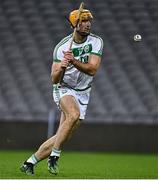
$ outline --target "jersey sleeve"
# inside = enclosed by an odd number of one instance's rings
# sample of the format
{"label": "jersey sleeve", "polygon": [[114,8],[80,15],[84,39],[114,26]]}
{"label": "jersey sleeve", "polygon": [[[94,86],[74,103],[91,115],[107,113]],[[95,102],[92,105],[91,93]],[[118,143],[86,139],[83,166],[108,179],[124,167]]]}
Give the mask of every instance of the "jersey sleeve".
{"label": "jersey sleeve", "polygon": [[[69,35],[64,38],[58,43],[54,49],[53,56],[53,62],[56,62],[57,63],[62,61],[64,57],[63,51],[66,51],[69,44],[69,40],[72,36],[72,34]],[[67,44],[68,42],[68,46]]]}
{"label": "jersey sleeve", "polygon": [[64,56],[62,51],[61,46],[60,46],[57,44],[54,50],[53,55],[53,62],[58,63],[62,61],[60,60],[62,60]]}
{"label": "jersey sleeve", "polygon": [[102,56],[103,52],[103,40],[99,37],[97,38],[96,38],[94,42],[93,42],[91,54],[96,54],[94,55]]}

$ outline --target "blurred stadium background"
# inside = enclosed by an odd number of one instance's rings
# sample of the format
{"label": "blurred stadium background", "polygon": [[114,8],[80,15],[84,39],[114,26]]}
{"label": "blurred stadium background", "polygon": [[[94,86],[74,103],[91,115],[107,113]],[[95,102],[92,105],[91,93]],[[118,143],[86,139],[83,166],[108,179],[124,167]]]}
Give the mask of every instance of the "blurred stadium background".
{"label": "blurred stadium background", "polygon": [[[66,150],[94,150],[128,152],[158,152],[158,145],[157,141],[158,137],[158,0],[85,0],[86,7],[91,10],[94,17],[93,32],[102,37],[104,41],[104,54],[101,66],[95,78],[86,120],[83,123],[72,139],[66,146]],[[0,0],[0,149],[23,149],[36,148],[49,136],[54,129],[52,121],[57,119],[57,110],[52,97],[52,84],[50,78],[50,70],[52,62],[52,52],[54,47],[61,39],[72,31],[65,17],[72,10],[78,8],[80,1],[76,0],[62,1],[64,0]],[[133,37],[136,33],[142,35],[142,41],[138,43],[133,41]]]}

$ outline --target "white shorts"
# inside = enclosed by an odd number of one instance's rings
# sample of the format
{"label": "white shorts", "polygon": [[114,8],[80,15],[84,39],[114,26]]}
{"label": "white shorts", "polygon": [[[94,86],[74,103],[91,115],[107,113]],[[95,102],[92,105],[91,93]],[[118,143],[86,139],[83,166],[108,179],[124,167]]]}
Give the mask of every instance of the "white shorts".
{"label": "white shorts", "polygon": [[80,119],[85,119],[86,112],[89,101],[91,88],[89,88],[83,91],[76,91],[76,90],[63,86],[65,87],[60,87],[60,89],[57,85],[53,85],[53,96],[54,100],[58,107],[59,109],[60,107],[60,102],[61,98],[67,95],[69,95],[73,96],[76,100],[77,104],[78,103],[80,111]]}

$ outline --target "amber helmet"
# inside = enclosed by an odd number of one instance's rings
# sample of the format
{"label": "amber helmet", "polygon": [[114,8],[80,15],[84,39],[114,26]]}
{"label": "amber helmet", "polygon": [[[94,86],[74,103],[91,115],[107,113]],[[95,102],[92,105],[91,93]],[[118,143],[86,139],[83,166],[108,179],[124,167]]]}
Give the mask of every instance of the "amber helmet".
{"label": "amber helmet", "polygon": [[[69,20],[72,26],[75,27],[78,20],[78,16],[79,10],[73,10],[70,14],[69,16]],[[86,20],[90,20],[88,19],[92,20],[93,18],[93,17],[90,11],[86,9],[82,9],[84,10],[82,11],[80,17],[80,21]]]}

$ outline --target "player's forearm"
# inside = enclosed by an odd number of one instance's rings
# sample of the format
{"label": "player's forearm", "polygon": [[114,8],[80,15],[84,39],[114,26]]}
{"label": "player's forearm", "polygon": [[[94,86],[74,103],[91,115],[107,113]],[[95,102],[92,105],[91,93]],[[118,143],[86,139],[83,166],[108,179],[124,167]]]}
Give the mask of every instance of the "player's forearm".
{"label": "player's forearm", "polygon": [[85,73],[86,74],[91,75],[91,76],[95,75],[96,71],[96,68],[92,65],[88,63],[83,63],[77,60],[73,60],[71,63],[79,70]]}
{"label": "player's forearm", "polygon": [[55,84],[59,83],[62,72],[62,68],[61,68],[57,70],[56,70],[51,73],[51,79],[54,84]]}
{"label": "player's forearm", "polygon": [[61,72],[64,72],[64,69],[67,68],[68,64],[69,64],[69,60],[65,59],[64,59],[59,63],[53,63],[51,73],[51,78],[53,83],[56,84],[60,82],[61,76],[64,74]]}

